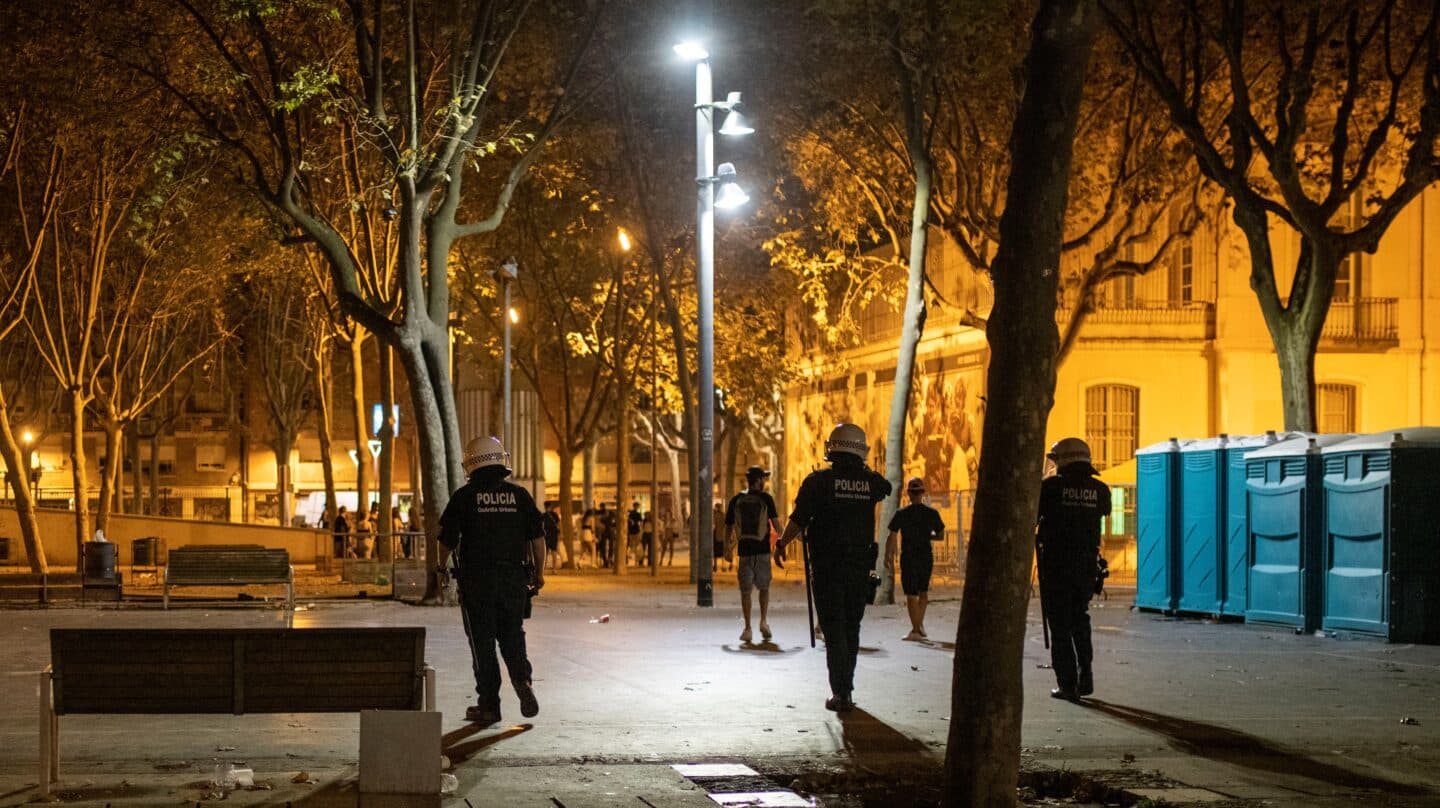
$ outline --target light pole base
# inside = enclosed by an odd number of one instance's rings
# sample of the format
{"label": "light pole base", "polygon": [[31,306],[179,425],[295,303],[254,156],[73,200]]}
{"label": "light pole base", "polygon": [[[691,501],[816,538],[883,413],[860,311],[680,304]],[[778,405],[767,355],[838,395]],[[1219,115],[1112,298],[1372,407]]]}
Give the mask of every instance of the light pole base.
{"label": "light pole base", "polygon": [[713,607],[713,579],[706,577],[697,579],[697,606],[702,607]]}

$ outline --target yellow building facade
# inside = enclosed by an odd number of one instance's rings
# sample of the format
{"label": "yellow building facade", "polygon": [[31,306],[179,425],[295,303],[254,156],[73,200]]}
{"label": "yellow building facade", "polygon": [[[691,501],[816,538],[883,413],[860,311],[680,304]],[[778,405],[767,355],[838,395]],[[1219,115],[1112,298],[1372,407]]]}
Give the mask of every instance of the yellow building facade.
{"label": "yellow building facade", "polygon": [[[1250,282],[1249,254],[1243,237],[1225,211],[1218,211],[1175,250],[1164,265],[1143,276],[1108,282],[1059,370],[1047,438],[1086,437],[1107,477],[1123,483],[1136,449],[1169,438],[1258,433],[1283,427],[1278,363]],[[1343,267],[1316,359],[1317,411],[1321,432],[1363,432],[1440,422],[1440,187],[1432,187],[1399,215],[1374,255],[1352,256]],[[906,476],[923,476],[931,493],[973,490],[984,418],[1005,415],[986,411],[984,396],[988,351],[984,332],[962,323],[955,305],[932,308],[919,349],[907,434]],[[833,355],[814,356],[786,392],[786,481],[789,491],[820,461],[821,445],[830,427],[840,419],[860,423],[871,437],[873,465],[882,465],[901,315],[881,301],[861,313],[859,345]],[[940,295],[988,315],[989,289],[949,245],[932,246],[928,265]],[[1281,290],[1287,289],[1299,248],[1299,237],[1281,224],[1271,232]],[[1057,315],[1063,326],[1069,315],[1068,304]]]}

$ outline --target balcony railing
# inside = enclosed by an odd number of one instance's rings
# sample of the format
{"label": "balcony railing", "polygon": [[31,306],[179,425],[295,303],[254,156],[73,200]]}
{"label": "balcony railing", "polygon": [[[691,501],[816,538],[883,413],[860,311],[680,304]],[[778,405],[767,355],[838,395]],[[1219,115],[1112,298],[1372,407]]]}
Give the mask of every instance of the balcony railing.
{"label": "balcony railing", "polygon": [[1362,298],[1353,300],[1332,302],[1322,329],[1322,339],[1361,342],[1393,342],[1398,340],[1398,300],[1394,298]]}
{"label": "balcony railing", "polygon": [[[1086,317],[1086,324],[1139,325],[1179,325],[1213,323],[1214,305],[1206,301],[1165,301],[1135,300],[1124,304],[1110,303],[1095,305]],[[1056,313],[1057,323],[1066,324],[1075,312],[1068,300]]]}

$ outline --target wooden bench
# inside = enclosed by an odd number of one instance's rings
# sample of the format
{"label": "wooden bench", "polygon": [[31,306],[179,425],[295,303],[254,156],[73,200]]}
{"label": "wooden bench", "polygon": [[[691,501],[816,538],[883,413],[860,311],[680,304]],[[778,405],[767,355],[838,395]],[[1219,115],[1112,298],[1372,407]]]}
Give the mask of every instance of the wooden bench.
{"label": "wooden bench", "polygon": [[70,714],[219,714],[353,712],[364,710],[435,710],[435,671],[424,663],[425,629],[421,627],[261,629],[51,629],[51,664],[40,675],[40,794],[47,797],[59,776],[58,716]]}
{"label": "wooden bench", "polygon": [[289,561],[288,551],[283,549],[269,549],[256,545],[223,545],[219,546],[186,546],[170,551],[165,568],[163,587],[163,605],[168,610],[171,586],[241,586],[253,584],[285,584],[287,606],[294,607],[293,568]]}

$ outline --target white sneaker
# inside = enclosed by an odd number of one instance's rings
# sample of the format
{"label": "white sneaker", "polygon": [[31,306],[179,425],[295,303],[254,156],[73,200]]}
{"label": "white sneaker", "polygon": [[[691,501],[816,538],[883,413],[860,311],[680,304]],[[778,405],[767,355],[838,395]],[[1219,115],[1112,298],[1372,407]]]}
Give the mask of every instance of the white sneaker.
{"label": "white sneaker", "polygon": [[767,623],[762,622],[760,626],[760,631],[763,640],[768,641],[772,639],[772,632]]}
{"label": "white sneaker", "polygon": [[747,644],[751,643],[753,638],[752,632],[750,628],[746,627],[740,635],[740,641]]}

